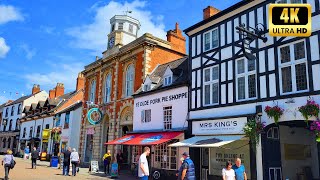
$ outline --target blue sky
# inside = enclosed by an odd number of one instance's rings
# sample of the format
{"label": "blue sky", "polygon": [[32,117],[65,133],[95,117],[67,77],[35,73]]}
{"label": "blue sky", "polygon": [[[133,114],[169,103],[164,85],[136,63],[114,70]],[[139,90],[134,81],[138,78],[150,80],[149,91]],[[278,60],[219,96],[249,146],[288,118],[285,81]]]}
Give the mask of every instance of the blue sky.
{"label": "blue sky", "polygon": [[142,1],[138,0],[132,1],[101,1],[79,0],[34,0],[30,1],[12,0],[0,0],[0,95],[0,104],[9,99],[14,99],[31,93],[32,84],[40,84],[41,89],[48,91],[54,87],[58,81],[65,84],[66,92],[71,91],[75,88],[77,73],[81,71],[85,65],[93,61],[97,55],[101,57],[101,52],[105,50],[107,46],[107,34],[110,30],[109,19],[116,14],[123,14],[126,9],[133,10],[132,16],[140,20],[142,26],[141,27],[140,35],[147,32],[159,37],[164,38],[167,30],[174,28],[175,21],[179,23],[182,30],[202,20],[202,9],[210,5],[222,10],[238,2],[240,0],[156,0]]}

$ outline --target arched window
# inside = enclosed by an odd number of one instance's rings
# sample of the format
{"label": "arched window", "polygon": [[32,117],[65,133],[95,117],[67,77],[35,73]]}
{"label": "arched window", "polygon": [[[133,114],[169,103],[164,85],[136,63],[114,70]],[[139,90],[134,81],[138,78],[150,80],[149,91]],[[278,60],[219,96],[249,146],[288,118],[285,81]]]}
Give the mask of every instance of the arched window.
{"label": "arched window", "polygon": [[133,93],[133,86],[134,72],[134,68],[132,64],[128,66],[126,73],[126,78],[125,93],[126,97],[129,96],[131,96]]}
{"label": "arched window", "polygon": [[20,130],[20,122],[19,117],[16,121],[15,131],[16,130]]}
{"label": "arched window", "polygon": [[110,73],[106,76],[105,81],[105,103],[107,103],[111,101],[111,73]]}
{"label": "arched window", "polygon": [[8,138],[8,148],[10,148],[11,142],[11,138]]}
{"label": "arched window", "polygon": [[9,131],[11,131],[12,127],[12,118],[9,123]]}
{"label": "arched window", "polygon": [[23,131],[23,138],[27,137],[26,136],[26,128],[24,128]]}
{"label": "arched window", "polygon": [[3,144],[3,148],[7,147],[6,146],[6,138],[4,138],[2,142]]}
{"label": "arched window", "polygon": [[29,136],[29,138],[31,138],[33,134],[33,127],[30,127]]}
{"label": "arched window", "polygon": [[11,116],[15,115],[14,114],[14,106],[12,106],[11,112]]}
{"label": "arched window", "polygon": [[18,107],[18,114],[21,114],[21,104],[19,104]]}
{"label": "arched window", "polygon": [[90,88],[89,101],[95,103],[95,96],[96,82],[94,79],[91,83]]}

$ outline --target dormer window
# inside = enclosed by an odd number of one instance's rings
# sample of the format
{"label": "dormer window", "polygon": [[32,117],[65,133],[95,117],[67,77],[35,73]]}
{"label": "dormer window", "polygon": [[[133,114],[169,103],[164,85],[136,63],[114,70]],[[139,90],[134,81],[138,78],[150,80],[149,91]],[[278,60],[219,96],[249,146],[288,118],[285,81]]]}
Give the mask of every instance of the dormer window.
{"label": "dormer window", "polygon": [[145,84],[143,87],[143,91],[147,91],[151,90],[151,85],[149,84]]}
{"label": "dormer window", "polygon": [[123,23],[119,23],[118,26],[118,30],[123,30]]}
{"label": "dormer window", "polygon": [[166,76],[168,77],[164,77],[164,86],[167,86],[172,84],[172,76]]}

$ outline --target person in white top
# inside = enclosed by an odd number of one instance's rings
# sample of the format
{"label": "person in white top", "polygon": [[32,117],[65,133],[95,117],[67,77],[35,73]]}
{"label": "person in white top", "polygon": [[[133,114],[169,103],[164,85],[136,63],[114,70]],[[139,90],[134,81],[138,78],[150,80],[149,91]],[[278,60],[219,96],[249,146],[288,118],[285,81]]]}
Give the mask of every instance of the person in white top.
{"label": "person in white top", "polygon": [[139,175],[140,180],[148,180],[149,173],[149,169],[148,162],[146,157],[149,156],[150,152],[150,148],[148,147],[144,147],[144,153],[141,154],[139,160],[138,177]]}
{"label": "person in white top", "polygon": [[232,168],[232,164],[231,161],[227,161],[226,163],[226,167],[222,169],[222,179],[225,180],[236,180],[235,176],[235,172]]}
{"label": "person in white top", "polygon": [[80,163],[79,155],[75,148],[74,149],[73,147],[72,152],[70,156],[72,167],[72,176],[76,176],[76,169],[78,165],[79,161]]}

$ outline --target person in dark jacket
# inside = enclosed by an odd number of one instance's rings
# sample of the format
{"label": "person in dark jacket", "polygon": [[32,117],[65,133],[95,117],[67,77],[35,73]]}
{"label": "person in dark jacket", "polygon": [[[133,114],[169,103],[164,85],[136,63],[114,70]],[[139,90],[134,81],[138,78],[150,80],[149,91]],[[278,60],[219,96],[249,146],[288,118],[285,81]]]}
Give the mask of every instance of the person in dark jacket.
{"label": "person in dark jacket", "polygon": [[184,160],[180,168],[179,167],[178,180],[195,180],[195,169],[193,161],[191,160],[188,153],[186,152],[185,152],[181,155],[183,155]]}
{"label": "person in dark jacket", "polygon": [[63,175],[66,176],[71,176],[69,175],[70,163],[71,149],[69,146],[68,149],[64,152],[63,167]]}
{"label": "person in dark jacket", "polygon": [[38,152],[36,147],[33,147],[33,151],[31,153],[31,159],[32,165],[32,169],[36,169],[36,164],[37,160],[39,157],[39,152]]}

